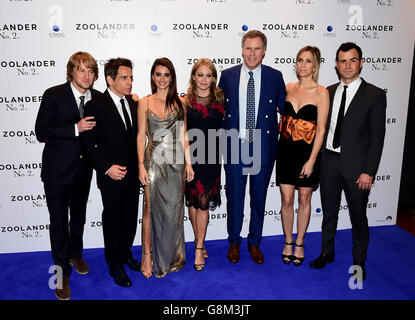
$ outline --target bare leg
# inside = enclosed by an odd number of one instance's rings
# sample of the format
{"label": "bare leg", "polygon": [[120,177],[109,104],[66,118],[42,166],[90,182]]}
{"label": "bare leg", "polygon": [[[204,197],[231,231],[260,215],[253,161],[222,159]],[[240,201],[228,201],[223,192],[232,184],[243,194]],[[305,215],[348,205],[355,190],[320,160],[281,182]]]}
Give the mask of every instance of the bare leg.
{"label": "bare leg", "polygon": [[[206,235],[208,222],[209,218],[209,210],[204,210],[198,209],[196,215],[196,222],[197,236],[198,234],[196,246],[198,248],[204,248],[204,243]],[[203,252],[202,250],[196,250],[195,257],[195,264],[205,264]]]}
{"label": "bare leg", "polygon": [[[281,214],[283,229],[285,237],[285,243],[291,243],[294,241],[293,236],[294,210],[293,206],[294,200],[294,196],[295,188],[293,185],[281,184],[280,183],[281,201]],[[288,255],[288,256],[292,255],[292,246],[284,245],[283,254]],[[289,261],[288,258],[283,260]]]}
{"label": "bare leg", "polygon": [[144,206],[142,222],[142,264],[141,269],[144,276],[147,277],[151,276],[152,272],[151,245],[151,231],[149,207],[149,189],[147,185],[144,189],[145,204]]}
{"label": "bare leg", "polygon": [[[312,188],[304,187],[300,187],[298,194],[299,198],[298,200],[299,204],[297,220],[297,235],[296,244],[300,245],[304,244],[304,238],[309,224],[311,211],[311,202],[312,192],[313,192]],[[304,258],[304,247],[299,247],[295,246],[294,256]]]}
{"label": "bare leg", "polygon": [[196,244],[197,238],[197,233],[196,220],[197,208],[196,210],[193,206],[189,206],[188,209],[189,218],[191,222],[191,223],[194,233],[195,244]]}

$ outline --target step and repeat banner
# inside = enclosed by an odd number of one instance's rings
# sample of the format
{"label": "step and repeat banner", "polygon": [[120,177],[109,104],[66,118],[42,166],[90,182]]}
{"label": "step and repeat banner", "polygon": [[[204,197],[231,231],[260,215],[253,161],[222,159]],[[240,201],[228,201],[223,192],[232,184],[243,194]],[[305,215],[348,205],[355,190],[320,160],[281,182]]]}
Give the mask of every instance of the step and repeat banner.
{"label": "step and repeat banner", "polygon": [[[178,80],[178,89],[181,94],[187,91],[192,65],[200,58],[211,58],[219,72],[234,65],[242,63],[241,40],[246,31],[257,29],[265,33],[269,40],[264,63],[282,71],[286,83],[297,81],[294,70],[295,57],[299,49],[307,45],[320,47],[322,59],[319,83],[325,87],[338,81],[335,70],[335,53],[341,42],[354,41],[363,48],[364,64],[361,77],[387,91],[387,112],[385,145],[381,162],[370,197],[367,209],[370,226],[395,225],[396,217],[414,44],[414,22],[415,2],[410,0],[284,0],[21,0],[0,0],[0,122],[1,127],[0,146],[0,253],[50,250],[49,235],[49,218],[43,186],[40,178],[41,156],[44,145],[35,139],[34,124],[43,93],[47,88],[66,82],[66,62],[75,51],[86,51],[93,55],[99,66],[99,77],[94,87],[101,91],[105,91],[104,64],[109,58],[122,57],[132,59],[134,66],[133,92],[141,97],[150,93],[150,68],[156,58],[166,56],[175,64]],[[103,247],[101,216],[102,204],[94,176],[88,206],[84,243],[86,248]],[[282,235],[280,208],[280,192],[273,175],[268,189],[263,235]],[[207,239],[226,239],[226,197],[222,189],[222,206],[211,212]],[[319,190],[313,194],[309,232],[321,230],[322,214]],[[347,204],[344,197],[340,208],[339,229],[351,228]],[[245,200],[245,217],[242,237],[247,236],[250,213],[248,194]],[[185,223],[186,241],[193,241],[192,227],[186,212]],[[140,217],[135,244],[141,244],[141,219],[142,197],[140,197]],[[222,186],[226,183],[223,173]]]}

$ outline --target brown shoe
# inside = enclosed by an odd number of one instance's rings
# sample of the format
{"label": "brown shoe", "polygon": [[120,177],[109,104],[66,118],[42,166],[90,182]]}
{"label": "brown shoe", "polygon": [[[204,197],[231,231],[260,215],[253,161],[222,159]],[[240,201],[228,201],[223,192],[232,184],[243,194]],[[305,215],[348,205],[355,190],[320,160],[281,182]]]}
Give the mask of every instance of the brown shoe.
{"label": "brown shoe", "polygon": [[251,254],[251,257],[254,262],[258,264],[263,264],[264,262],[264,257],[259,247],[257,246],[252,246],[248,245],[248,250]]}
{"label": "brown shoe", "polygon": [[240,251],[239,249],[240,245],[238,244],[231,244],[228,251],[227,256],[228,260],[232,263],[236,263],[239,261],[240,257]]}
{"label": "brown shoe", "polygon": [[89,272],[89,267],[88,265],[83,258],[73,258],[75,259],[70,259],[70,264],[75,267],[75,270],[80,274],[88,274]]}
{"label": "brown shoe", "polygon": [[[60,300],[69,300],[71,297],[71,292],[69,284],[69,277],[63,277],[62,282],[62,288],[58,288],[58,283],[57,286],[55,289],[55,293],[56,297]],[[58,282],[59,284],[59,281]]]}

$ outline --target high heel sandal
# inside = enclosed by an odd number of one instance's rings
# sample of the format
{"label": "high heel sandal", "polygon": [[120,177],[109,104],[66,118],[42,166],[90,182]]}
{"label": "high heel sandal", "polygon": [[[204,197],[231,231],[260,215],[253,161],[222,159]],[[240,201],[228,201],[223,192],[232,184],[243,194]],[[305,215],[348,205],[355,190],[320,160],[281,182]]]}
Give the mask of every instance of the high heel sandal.
{"label": "high heel sandal", "polygon": [[[282,260],[284,264],[289,265],[293,259],[293,255],[288,255],[282,254]],[[285,242],[285,245],[289,246],[293,246],[294,244],[294,242],[290,243]],[[287,259],[289,260],[286,260]]]}
{"label": "high heel sandal", "polygon": [[[296,266],[301,266],[304,260],[304,257],[298,257],[293,255],[292,257],[293,265]],[[299,244],[295,244],[296,247],[300,247],[304,248],[304,243],[300,245]]]}
{"label": "high heel sandal", "polygon": [[[202,271],[204,268],[205,264],[204,263],[202,264],[194,264],[194,267],[196,271]],[[195,250],[200,250],[202,251],[202,255],[203,253],[204,248],[197,248],[196,246]]]}
{"label": "high heel sandal", "polygon": [[[142,268],[141,266],[141,270],[140,270],[143,276],[148,279],[149,278],[152,276],[153,272],[152,270],[150,271],[146,271],[142,269]],[[150,252],[143,252],[144,257],[146,255],[151,255],[152,251],[148,251]]]}
{"label": "high heel sandal", "polygon": [[[208,252],[204,246],[203,251],[203,255],[204,259],[208,258],[209,256],[208,257]],[[197,240],[196,239],[194,241],[196,247],[197,243]]]}

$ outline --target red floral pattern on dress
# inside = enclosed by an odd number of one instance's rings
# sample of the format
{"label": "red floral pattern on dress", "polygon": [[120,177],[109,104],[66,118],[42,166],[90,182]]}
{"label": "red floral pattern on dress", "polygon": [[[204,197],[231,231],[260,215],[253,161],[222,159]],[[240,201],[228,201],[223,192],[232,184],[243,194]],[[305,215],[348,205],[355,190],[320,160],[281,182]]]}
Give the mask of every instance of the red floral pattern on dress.
{"label": "red floral pattern on dress", "polygon": [[195,185],[196,188],[199,194],[203,195],[204,193],[204,187],[200,180],[197,180],[196,184]]}
{"label": "red floral pattern on dress", "polygon": [[[218,193],[218,189],[217,185],[218,186],[220,182],[220,177],[218,177],[215,181],[212,187],[212,195],[217,195]],[[220,189],[220,186],[219,187]]]}
{"label": "red floral pattern on dress", "polygon": [[217,109],[223,116],[225,112],[224,113],[224,109],[223,105],[217,104],[211,104],[211,108],[213,109]]}
{"label": "red floral pattern on dress", "polygon": [[[205,117],[211,116],[207,107],[201,104],[197,103],[197,101],[196,100],[192,100],[191,103],[193,108],[198,111],[202,113],[202,118],[207,118]],[[212,109],[216,109],[224,116],[225,113],[223,105],[217,104],[213,104],[212,102],[211,107]]]}
{"label": "red floral pattern on dress", "polygon": [[209,113],[207,107],[202,105],[202,104],[197,103],[196,100],[194,100],[190,103],[192,103],[192,107],[198,111],[202,113],[202,118],[205,118],[211,115]]}

